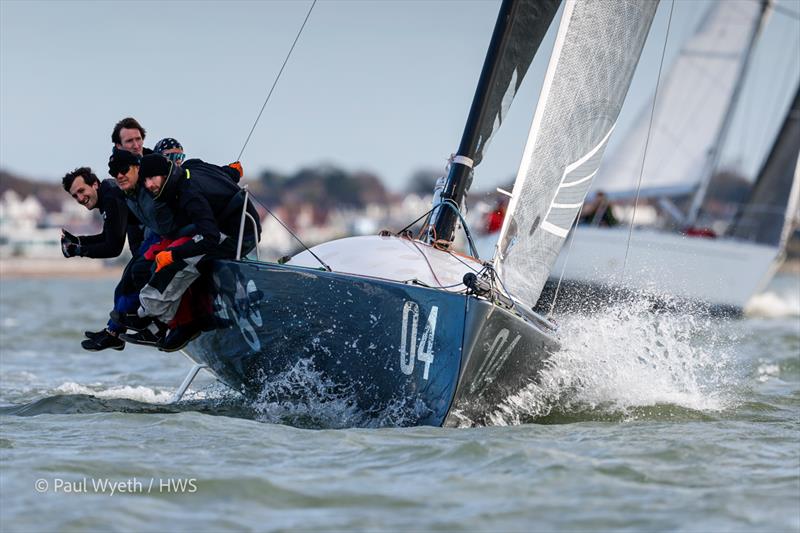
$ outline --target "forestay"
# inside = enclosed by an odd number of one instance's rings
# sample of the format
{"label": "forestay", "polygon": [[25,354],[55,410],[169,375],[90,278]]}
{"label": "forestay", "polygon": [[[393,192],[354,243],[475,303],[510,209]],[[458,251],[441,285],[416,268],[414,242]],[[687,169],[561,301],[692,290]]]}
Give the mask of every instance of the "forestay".
{"label": "forestay", "polygon": [[531,305],[535,304],[596,172],[622,105],[657,7],[657,1],[625,0],[611,2],[606,0],[567,0],[558,33],[498,244],[498,252],[495,256],[496,267],[507,289],[518,299]]}
{"label": "forestay", "polygon": [[[697,185],[707,172],[709,159],[713,157],[718,136],[732,100],[750,50],[750,45],[761,21],[763,10],[759,2],[752,0],[727,0],[715,2],[705,15],[693,36],[686,41],[658,89],[658,101],[654,110],[652,97],[641,109],[634,125],[618,148],[613,152],[598,174],[595,187],[606,192],[627,192],[636,190],[641,173],[643,189],[678,189],[689,190]],[[644,170],[642,160],[652,112],[653,117]]]}

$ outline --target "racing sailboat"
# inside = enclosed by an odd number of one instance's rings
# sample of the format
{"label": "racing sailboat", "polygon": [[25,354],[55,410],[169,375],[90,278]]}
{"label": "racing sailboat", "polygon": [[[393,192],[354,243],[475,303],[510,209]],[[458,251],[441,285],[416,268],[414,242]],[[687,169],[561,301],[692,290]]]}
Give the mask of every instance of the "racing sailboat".
{"label": "racing sailboat", "polygon": [[513,215],[506,222],[503,254],[492,264],[454,252],[451,246],[461,217],[459,208],[490,138],[502,122],[527,69],[559,7],[560,0],[505,0],[502,4],[461,141],[438,204],[418,239],[406,233],[346,238],[318,245],[279,265],[245,259],[215,262],[213,269],[215,329],[204,333],[186,349],[190,357],[232,388],[256,396],[265,384],[303,361],[330,382],[353,394],[355,403],[366,413],[379,412],[392,405],[405,410],[404,425],[455,425],[465,418],[477,423],[507,396],[535,379],[544,362],[559,346],[555,325],[531,310],[597,168],[626,94],[658,3],[635,0],[565,0],[555,43],[515,187]]}

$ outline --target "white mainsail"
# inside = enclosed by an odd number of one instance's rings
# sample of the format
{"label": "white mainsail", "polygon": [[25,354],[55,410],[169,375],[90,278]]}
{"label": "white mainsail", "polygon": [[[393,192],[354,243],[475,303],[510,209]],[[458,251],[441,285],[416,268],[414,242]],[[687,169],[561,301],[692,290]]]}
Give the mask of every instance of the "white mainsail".
{"label": "white mainsail", "polygon": [[530,305],[535,304],[594,177],[623,102],[657,7],[658,1],[626,0],[567,0],[564,11],[508,210],[498,242],[495,265],[505,286],[514,297]]}
{"label": "white mainsail", "polygon": [[728,115],[755,36],[763,20],[763,3],[753,0],[727,0],[717,2],[708,10],[693,36],[683,45],[658,90],[658,101],[655,107],[644,169],[642,165],[653,103],[652,98],[641,109],[634,125],[600,170],[594,187],[609,192],[635,191],[641,173],[643,189],[689,191],[714,170],[708,166],[715,158],[723,123]]}

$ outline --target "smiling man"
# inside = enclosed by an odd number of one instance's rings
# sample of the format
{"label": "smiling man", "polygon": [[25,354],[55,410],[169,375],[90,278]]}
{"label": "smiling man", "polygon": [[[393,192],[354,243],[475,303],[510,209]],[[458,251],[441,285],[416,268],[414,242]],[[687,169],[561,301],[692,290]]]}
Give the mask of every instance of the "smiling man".
{"label": "smiling man", "polygon": [[[66,174],[62,180],[63,187],[77,202],[89,210],[98,209],[103,220],[103,228],[100,234],[77,237],[62,229],[62,251],[65,257],[81,256],[93,258],[110,258],[119,256],[124,246],[128,224],[128,210],[123,193],[113,180],[108,179],[101,182],[89,167],[80,167]],[[139,245],[135,242],[131,242],[131,248]]]}
{"label": "smiling man", "polygon": [[[99,259],[117,257],[122,251],[127,236],[132,254],[141,246],[142,235],[137,222],[130,214],[123,191],[110,178],[101,182],[89,167],[81,167],[66,174],[62,180],[63,188],[80,204],[89,210],[98,209],[103,219],[103,228],[101,233],[95,235],[75,236],[62,229],[61,248],[65,258],[80,256]],[[118,334],[126,329],[113,319],[107,323],[107,328],[97,332],[87,332],[88,339],[82,341],[82,347],[90,351],[97,351],[109,348],[121,351],[124,347],[124,342],[118,339]]]}

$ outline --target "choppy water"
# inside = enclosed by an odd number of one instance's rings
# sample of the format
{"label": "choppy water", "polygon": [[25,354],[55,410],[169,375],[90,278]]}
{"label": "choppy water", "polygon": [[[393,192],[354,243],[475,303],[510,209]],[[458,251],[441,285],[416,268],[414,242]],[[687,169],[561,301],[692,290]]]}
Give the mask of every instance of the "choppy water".
{"label": "choppy water", "polygon": [[166,405],[190,365],[183,357],[128,345],[123,352],[84,353],[79,345],[84,329],[97,329],[104,323],[114,281],[0,281],[0,528],[4,531],[57,530],[332,530],[479,530],[492,531],[575,530],[800,531],[800,279],[783,276],[753,305],[746,319],[723,321],[688,316],[654,315],[637,304],[614,308],[593,317],[560,317],[565,349],[554,357],[541,383],[511,398],[493,416],[495,426],[457,429],[380,427],[393,419],[368,420],[301,368],[273,388],[298,384],[310,391],[306,402],[287,403],[270,394],[251,405],[202,376],[193,387],[193,393],[177,406]]}

